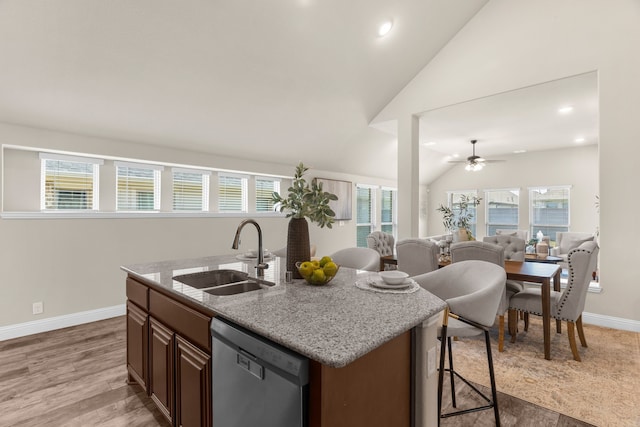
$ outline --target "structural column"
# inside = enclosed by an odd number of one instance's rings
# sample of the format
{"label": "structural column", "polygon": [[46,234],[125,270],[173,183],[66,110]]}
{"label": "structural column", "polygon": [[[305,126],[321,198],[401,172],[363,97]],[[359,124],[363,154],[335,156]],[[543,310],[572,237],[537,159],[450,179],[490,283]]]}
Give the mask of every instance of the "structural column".
{"label": "structural column", "polygon": [[419,118],[413,114],[409,116],[404,116],[398,119],[398,163],[397,167],[398,173],[398,239],[401,239],[419,236]]}

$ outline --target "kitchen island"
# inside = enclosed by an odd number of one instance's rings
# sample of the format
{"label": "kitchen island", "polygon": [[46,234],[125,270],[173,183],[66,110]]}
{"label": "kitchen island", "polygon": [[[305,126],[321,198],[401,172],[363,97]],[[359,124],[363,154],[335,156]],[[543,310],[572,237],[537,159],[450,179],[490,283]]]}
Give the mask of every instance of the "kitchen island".
{"label": "kitchen island", "polygon": [[230,255],[124,266],[123,270],[128,273],[127,284],[128,331],[127,335],[129,380],[142,385],[171,422],[177,425],[190,425],[189,416],[194,425],[210,425],[212,417],[209,401],[211,394],[211,340],[208,329],[212,317],[220,316],[310,359],[309,376],[309,426],[426,426],[438,422],[435,412],[435,376],[427,368],[427,350],[435,358],[437,316],[444,308],[446,303],[422,289],[406,294],[377,293],[357,288],[354,282],[372,274],[342,267],[331,283],[320,287],[310,286],[303,280],[284,283],[285,261],[278,258],[270,259],[264,279],[276,284],[265,289],[227,296],[216,296],[174,280],[177,275],[224,269],[243,271],[255,276],[254,261]]}

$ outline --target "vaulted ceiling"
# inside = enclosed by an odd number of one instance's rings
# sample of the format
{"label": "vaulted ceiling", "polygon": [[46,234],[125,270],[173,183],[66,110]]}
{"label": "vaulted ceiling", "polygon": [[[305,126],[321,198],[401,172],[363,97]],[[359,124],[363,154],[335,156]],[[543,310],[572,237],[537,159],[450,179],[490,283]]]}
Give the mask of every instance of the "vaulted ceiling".
{"label": "vaulted ceiling", "polygon": [[[5,0],[0,3],[0,121],[55,130],[292,165],[300,161],[319,169],[396,179],[396,137],[368,126],[371,119],[415,76],[488,0],[269,0],[265,1],[219,0],[64,0]],[[393,29],[386,37],[377,37],[378,26],[385,18],[393,20]]]}

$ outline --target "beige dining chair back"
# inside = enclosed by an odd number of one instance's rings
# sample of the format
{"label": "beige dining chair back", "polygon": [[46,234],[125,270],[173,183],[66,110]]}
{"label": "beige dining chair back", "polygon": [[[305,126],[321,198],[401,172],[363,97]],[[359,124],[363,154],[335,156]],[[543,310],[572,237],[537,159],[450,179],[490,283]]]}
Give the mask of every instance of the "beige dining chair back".
{"label": "beige dining chair back", "polygon": [[[506,235],[497,235],[495,236],[488,236],[483,238],[483,242],[495,244],[503,247],[504,251],[504,261],[514,261],[525,262],[526,244],[525,240],[514,236]],[[508,301],[512,295],[523,290],[524,290],[524,285],[521,281],[507,280],[506,289],[506,297]]]}
{"label": "beige dining chair back", "polygon": [[332,254],[331,257],[334,262],[340,266],[369,271],[379,271],[380,261],[380,254],[376,251],[370,248],[356,247],[350,247],[338,251]]}
{"label": "beige dining chair back", "polygon": [[[450,250],[452,263],[455,263],[468,260],[480,260],[489,262],[500,266],[504,268],[504,248],[497,244],[478,241],[469,241],[465,242],[459,242],[452,244]],[[498,347],[500,353],[504,350],[504,337],[505,323],[504,314],[508,312],[509,306],[505,287],[504,294],[496,313],[499,319],[498,332]]]}
{"label": "beige dining chair back", "polygon": [[[599,251],[599,247],[595,241],[587,241],[570,251],[568,255],[568,284],[563,292],[551,291],[550,306],[551,316],[558,320],[567,321],[567,333],[574,360],[581,361],[576,344],[574,324],[577,328],[579,337],[582,346],[587,347],[582,324],[582,314],[585,304],[586,296],[592,277],[592,272],[595,268]],[[540,288],[526,288],[525,290],[512,296],[509,303],[510,321],[515,318],[513,311],[516,310],[542,316],[541,292]],[[515,342],[517,336],[513,335],[510,341]]]}
{"label": "beige dining chair back", "polygon": [[434,243],[426,239],[403,239],[396,244],[396,249],[397,263],[398,270],[405,272],[410,276],[414,276],[432,271],[438,269],[438,257],[439,247]]}
{"label": "beige dining chair back", "polygon": [[[438,412],[441,418],[473,412],[485,409],[493,409],[496,426],[500,426],[500,421],[489,331],[495,320],[495,315],[504,293],[506,274],[505,269],[491,262],[472,260],[456,262],[449,266],[424,274],[412,277],[420,286],[447,302],[442,324],[438,331],[440,342],[440,359],[438,383]],[[487,405],[442,414],[442,400],[444,376],[445,371],[449,372],[452,406],[456,408],[454,376],[469,384],[454,368],[453,363],[451,337],[469,337],[484,334],[490,379],[491,399],[474,387],[470,388],[483,397]],[[444,368],[448,349],[449,370]]]}
{"label": "beige dining chair back", "polygon": [[368,247],[375,250],[382,256],[388,256],[394,254],[394,242],[395,240],[392,234],[380,231],[374,231],[368,235],[366,239]]}

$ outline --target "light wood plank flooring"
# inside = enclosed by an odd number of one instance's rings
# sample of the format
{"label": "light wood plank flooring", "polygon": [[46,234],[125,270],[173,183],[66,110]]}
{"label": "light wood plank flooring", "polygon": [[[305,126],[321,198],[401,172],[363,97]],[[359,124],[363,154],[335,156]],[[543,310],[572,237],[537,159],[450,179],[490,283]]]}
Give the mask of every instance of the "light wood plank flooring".
{"label": "light wood plank flooring", "polygon": [[[139,386],[131,386],[126,384],[126,325],[124,316],[98,322],[26,337],[0,342],[0,426],[168,426],[161,414]],[[584,423],[500,393],[501,417],[504,426],[589,426]],[[490,410],[443,420],[442,426],[476,426],[493,425],[493,415]],[[468,397],[459,397],[459,405],[474,404],[474,396],[468,393]],[[465,395],[464,386],[460,385],[459,394]]]}

